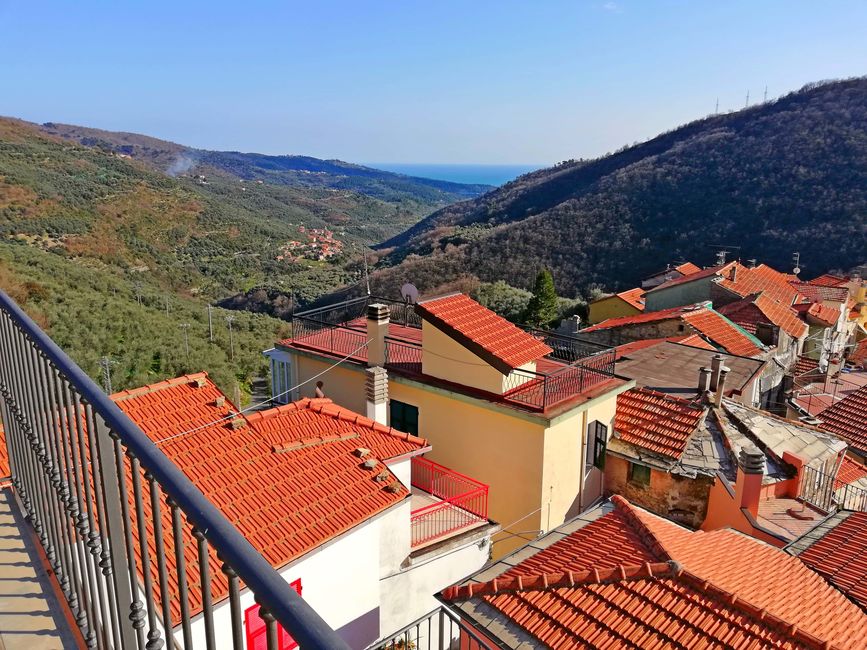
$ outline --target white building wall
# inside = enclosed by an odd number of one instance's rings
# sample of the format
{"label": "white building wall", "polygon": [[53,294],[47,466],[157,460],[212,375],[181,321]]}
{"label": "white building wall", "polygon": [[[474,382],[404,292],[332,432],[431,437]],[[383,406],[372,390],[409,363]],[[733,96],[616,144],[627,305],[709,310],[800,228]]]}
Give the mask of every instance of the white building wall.
{"label": "white building wall", "polygon": [[[353,648],[365,648],[379,637],[380,625],[380,564],[379,559],[382,518],[391,515],[390,510],[385,515],[367,521],[335,540],[322,546],[279,571],[288,584],[301,578],[303,599]],[[232,649],[230,612],[228,598],[214,605],[215,638],[219,649]],[[198,614],[192,625],[194,648],[204,647],[204,619]],[[255,604],[254,595],[249,589],[241,593],[241,608],[244,612]],[[179,627],[174,634],[179,648],[183,648],[183,637]]]}
{"label": "white building wall", "polygon": [[289,391],[293,386],[297,385],[297,369],[292,360],[292,355],[283,350],[273,348],[262,352],[269,360],[269,368],[271,380],[271,396],[274,401],[280,404],[285,404],[298,399],[297,390]]}

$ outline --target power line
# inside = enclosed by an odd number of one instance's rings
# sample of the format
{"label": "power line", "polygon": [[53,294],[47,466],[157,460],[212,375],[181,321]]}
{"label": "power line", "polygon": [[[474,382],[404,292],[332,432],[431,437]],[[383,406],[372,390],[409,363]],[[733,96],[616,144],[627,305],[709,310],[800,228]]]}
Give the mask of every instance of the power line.
{"label": "power line", "polygon": [[346,361],[370,343],[372,339],[368,340],[324,370],[300,383],[260,403],[252,404],[244,409],[240,409],[223,417],[213,421],[153,442],[157,445],[210,427],[235,418],[239,415],[258,408],[264,405],[269,404],[274,400],[288,394],[326,374],[342,363]]}

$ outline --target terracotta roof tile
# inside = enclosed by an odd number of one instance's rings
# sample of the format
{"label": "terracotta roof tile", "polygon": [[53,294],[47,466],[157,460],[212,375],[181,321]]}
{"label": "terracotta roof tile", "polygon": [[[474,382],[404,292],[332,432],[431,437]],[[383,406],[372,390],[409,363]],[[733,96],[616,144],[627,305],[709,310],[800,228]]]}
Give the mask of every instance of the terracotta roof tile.
{"label": "terracotta roof tile", "polygon": [[848,485],[867,477],[867,466],[856,461],[847,455],[844,455],[835,482],[835,489]]}
{"label": "terracotta roof tile", "polygon": [[592,332],[641,324],[677,319],[682,320],[718,347],[734,355],[751,357],[762,353],[762,344],[730,320],[704,303],[671,308],[663,310],[628,316],[608,319],[585,329],[581,332]]}
{"label": "terracotta roof tile", "polygon": [[701,422],[704,410],[684,400],[643,388],[636,388],[618,395],[614,428],[622,441],[677,459],[683,454],[689,438]]}
{"label": "terracotta roof tile", "polygon": [[639,311],[643,311],[645,307],[644,298],[645,290],[639,287],[624,291],[616,294],[616,296],[620,298]]}
{"label": "terracotta roof tile", "polygon": [[838,321],[840,317],[840,310],[830,307],[818,302],[809,305],[805,313],[805,317],[808,322],[815,324],[822,325],[826,327],[833,327]]}
{"label": "terracotta roof tile", "polygon": [[463,294],[456,294],[422,302],[416,305],[416,311],[423,318],[480,356],[506,374],[511,370],[541,358],[552,352],[552,349],[523,330]]}
{"label": "terracotta roof tile", "polygon": [[844,518],[819,539],[798,555],[799,559],[860,606],[867,612],[867,512],[852,512],[846,514]]}
{"label": "terracotta roof tile", "polygon": [[798,314],[795,310],[767,297],[765,293],[761,293],[721,307],[717,310],[748,332],[755,333],[757,324],[766,323],[775,325],[792,337],[797,339],[806,335],[808,331],[807,325],[799,319]]}
{"label": "terracotta roof tile", "polygon": [[739,296],[744,297],[758,293],[764,294],[766,298],[790,307],[794,303],[801,301],[801,297],[798,291],[791,283],[795,276],[779,272],[769,266],[762,264],[754,268],[745,267],[739,263],[735,264],[720,275],[719,285]]}
{"label": "terracotta roof tile", "polygon": [[674,278],[648,290],[648,293],[667,289],[671,287],[705,278],[716,276],[728,270],[736,262],[731,262],[724,265],[710,267],[676,278]]}
{"label": "terracotta roof tile", "polygon": [[867,360],[867,338],[866,338],[859,341],[852,351],[848,358],[849,362],[859,364]]}
{"label": "terracotta roof tile", "polygon": [[848,395],[828,408],[820,412],[817,416],[821,423],[820,428],[838,435],[858,450],[867,451],[867,385]]}
{"label": "terracotta roof tile", "polygon": [[810,302],[817,302],[828,301],[846,303],[849,296],[847,287],[837,286],[817,285],[810,283],[792,282],[791,286],[802,295]]}
{"label": "terracotta roof tile", "polygon": [[678,337],[671,338],[671,341],[683,345],[714,351],[718,350],[714,346],[697,334],[687,336],[678,338]]}
{"label": "terracotta roof tile", "polygon": [[[777,648],[828,647],[861,648],[867,631],[867,616],[799,560],[772,546],[730,530],[695,533],[629,504],[623,497],[614,496],[614,510],[524,560],[492,581],[450,587],[442,596],[462,608],[465,601],[483,602],[507,616],[511,623],[550,647],[772,647]],[[604,554],[608,548],[616,549],[613,558]]]}
{"label": "terracotta roof tile", "polygon": [[834,287],[842,286],[848,282],[846,278],[830,274],[824,274],[807,282],[809,284],[817,286]]}
{"label": "terracotta roof tile", "polygon": [[819,363],[817,359],[813,359],[799,354],[795,367],[795,376],[798,377],[818,370]]}
{"label": "terracotta roof tile", "polygon": [[691,275],[700,272],[702,268],[690,262],[685,262],[685,263],[675,266],[675,270],[676,270],[684,275]]}
{"label": "terracotta roof tile", "polygon": [[[217,387],[202,372],[111,396],[120,406],[272,565],[278,568],[408,497],[408,490],[392,475],[389,481],[376,481],[375,476],[388,468],[380,464],[375,471],[365,468],[355,452],[361,446],[372,450],[371,456],[381,460],[423,448],[426,441],[376,424],[322,399],[307,400],[247,416],[236,413]],[[198,561],[192,543],[185,549],[192,613],[200,611],[202,604],[198,576]],[[227,596],[228,586],[214,552],[210,558],[214,601]],[[172,536],[167,536],[165,555],[170,575],[177,571]],[[178,596],[173,583],[170,595],[175,616],[179,613]],[[164,529],[171,529],[169,509],[161,509]],[[150,505],[146,499],[145,516],[149,528],[152,520]],[[385,488],[395,482],[399,488],[393,492]],[[133,474],[127,462],[127,475]]]}

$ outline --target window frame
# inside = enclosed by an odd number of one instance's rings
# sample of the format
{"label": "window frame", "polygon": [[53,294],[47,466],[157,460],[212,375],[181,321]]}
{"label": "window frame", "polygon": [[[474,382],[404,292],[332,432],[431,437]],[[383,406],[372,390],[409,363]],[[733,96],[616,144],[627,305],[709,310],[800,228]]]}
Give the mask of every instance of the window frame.
{"label": "window frame", "polygon": [[607,451],[608,426],[597,419],[587,425],[585,465],[585,471],[590,469],[591,466],[603,471],[605,466],[605,459]]}
{"label": "window frame", "polygon": [[[419,407],[408,403],[393,399],[389,399],[389,422],[391,427],[405,433],[418,436],[419,426]],[[412,413],[413,417],[407,419],[407,413]],[[410,423],[414,420],[414,423]]]}
{"label": "window frame", "polygon": [[[650,487],[652,469],[648,466],[638,463],[630,461],[628,471],[628,482],[637,486],[644,487]],[[642,473],[646,472],[646,480],[639,478],[635,478],[635,468],[641,468]]]}
{"label": "window frame", "polygon": [[[244,610],[244,619],[245,647],[249,650],[254,650],[259,643],[267,647],[267,627],[264,621],[259,615],[260,605],[257,603]],[[300,646],[285,629],[278,622],[277,626],[278,636],[278,649],[283,650],[293,650]],[[299,578],[289,583],[300,597],[302,594],[302,582]]]}

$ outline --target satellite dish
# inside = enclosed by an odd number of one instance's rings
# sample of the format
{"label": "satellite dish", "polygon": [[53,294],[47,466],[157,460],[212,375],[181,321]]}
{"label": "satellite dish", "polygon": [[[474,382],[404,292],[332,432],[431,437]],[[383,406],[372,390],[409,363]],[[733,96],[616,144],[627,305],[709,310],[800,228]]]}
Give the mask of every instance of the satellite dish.
{"label": "satellite dish", "polygon": [[796,275],[798,275],[801,271],[800,267],[795,267],[793,270],[793,274]]}
{"label": "satellite dish", "polygon": [[405,302],[412,304],[417,303],[419,292],[417,288],[411,283],[405,283],[401,288],[401,294]]}

